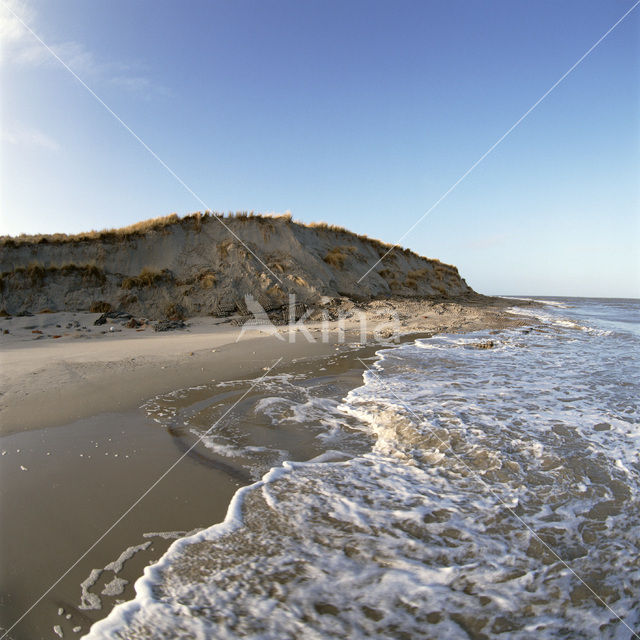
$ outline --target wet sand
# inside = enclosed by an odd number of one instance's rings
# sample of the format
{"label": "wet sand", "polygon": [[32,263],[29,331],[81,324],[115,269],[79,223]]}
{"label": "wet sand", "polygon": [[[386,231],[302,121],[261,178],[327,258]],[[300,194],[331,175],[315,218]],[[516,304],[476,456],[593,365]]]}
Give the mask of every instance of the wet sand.
{"label": "wet sand", "polygon": [[[0,626],[8,628],[64,573],[177,458],[179,451],[167,433],[138,412],[121,414],[104,414],[50,430],[33,430],[2,437],[1,498],[3,515],[2,535],[0,542],[1,585]],[[58,623],[69,630],[80,625],[84,633],[92,622],[104,616],[106,611],[79,610],[81,584],[94,568],[104,567],[129,546],[144,543],[143,533],[189,530],[223,518],[229,500],[242,482],[240,476],[188,456],[59,582],[10,634],[11,638],[51,638],[58,608],[72,614],[72,621],[66,621],[62,615]],[[133,596],[133,581],[141,574],[145,559],[142,553],[130,561],[118,576],[129,581],[121,598]],[[161,554],[171,541],[153,537],[146,561]]]}
{"label": "wet sand", "polygon": [[[190,450],[195,439],[178,414],[169,424],[159,424],[151,413],[141,410],[101,414],[65,425],[10,434],[0,439],[0,499],[4,516],[0,541],[0,628],[8,628],[43,595],[158,478],[188,451],[178,465],[34,606],[8,636],[14,639],[55,638],[54,626],[58,624],[65,637],[78,637],[87,631],[92,623],[106,616],[115,603],[134,597],[134,581],[141,575],[145,565],[159,558],[175,538],[147,537],[150,532],[186,532],[223,521],[230,500],[238,488],[255,480],[245,467],[200,445]],[[375,348],[334,350],[329,356],[290,363],[286,371],[342,377],[342,391],[360,384],[362,367],[356,357],[369,357]],[[291,459],[306,460],[321,454],[326,449],[304,429],[268,431],[248,417],[244,427],[258,444],[274,444],[291,452]],[[220,390],[212,383],[190,391],[184,399],[171,402],[196,421],[209,420],[209,405],[232,405],[242,392]],[[82,584],[92,572],[118,559],[123,550],[150,542],[149,546],[126,561],[119,572],[104,571],[88,592],[100,596],[100,609],[82,609]],[[101,596],[102,589],[115,578],[128,581],[117,597]]]}

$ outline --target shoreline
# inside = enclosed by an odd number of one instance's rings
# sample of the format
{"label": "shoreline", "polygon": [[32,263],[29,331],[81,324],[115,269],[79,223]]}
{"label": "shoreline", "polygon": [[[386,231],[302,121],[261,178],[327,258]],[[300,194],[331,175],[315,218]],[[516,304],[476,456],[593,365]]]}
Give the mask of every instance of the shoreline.
{"label": "shoreline", "polygon": [[[257,376],[282,358],[277,366],[282,367],[301,358],[325,357],[338,349],[350,349],[362,343],[361,321],[367,322],[369,327],[388,326],[393,319],[401,340],[445,332],[462,332],[522,325],[529,322],[505,312],[515,301],[488,297],[482,300],[441,302],[425,300],[376,301],[367,305],[345,304],[347,317],[340,321],[333,320],[324,327],[318,322],[305,323],[290,342],[288,325],[277,327],[277,335],[266,335],[258,329],[246,329],[238,341],[242,328],[212,317],[191,319],[187,329],[164,333],[142,332],[113,325],[114,331],[79,331],[53,339],[41,339],[50,328],[74,322],[84,327],[92,326],[99,314],[57,313],[1,320],[0,330],[8,329],[0,346],[0,385],[3,391],[0,401],[0,436],[27,430],[56,426],[109,411],[125,411],[135,409],[149,397],[179,388],[252,375]],[[368,344],[384,346],[384,341],[373,341]]]}
{"label": "shoreline", "polygon": [[[190,451],[193,435],[181,428],[182,418],[159,424],[146,406],[129,411],[106,412],[58,426],[23,430],[0,437],[3,512],[6,518],[0,552],[5,598],[0,607],[0,633],[12,625],[78,558],[106,530],[171,467],[171,474],[109,534],[12,630],[8,638],[21,640],[50,635],[56,625],[65,636],[87,633],[92,624],[106,617],[118,600],[135,598],[134,585],[147,564],[158,561],[175,539],[223,521],[236,492],[258,480],[242,465],[200,444]],[[369,357],[378,346],[362,346],[298,359],[290,357],[274,375],[304,375],[306,380],[331,378],[350,389],[360,383],[360,365],[355,356]],[[234,392],[225,384],[215,393],[216,383],[183,390],[171,402],[183,403],[189,416],[191,407],[205,411],[213,393],[220,394],[222,411],[262,372],[246,372],[235,379],[231,368],[224,377],[242,385]],[[279,429],[274,432],[278,448],[289,451],[293,460],[306,461],[324,454],[324,445],[304,428],[295,432]],[[117,571],[110,569],[124,553],[127,559]],[[243,429],[250,434],[257,426],[243,420]],[[111,593],[112,587],[122,584],[122,592]],[[46,530],[47,546],[42,546],[42,532]],[[96,596],[100,601],[96,611],[91,606]],[[265,350],[271,347],[269,340],[262,341]],[[261,339],[245,341],[250,346]],[[184,391],[189,398],[180,401]]]}
{"label": "shoreline", "polygon": [[[270,375],[299,371],[310,379],[333,378],[349,388],[357,386],[362,367],[356,356],[366,357],[399,343],[360,343],[356,323],[346,323],[343,342],[336,322],[330,326],[327,342],[308,343],[303,334],[292,344],[253,330],[234,343],[240,329],[194,318],[189,332],[141,335],[118,333],[96,339],[34,340],[27,334],[14,336],[14,345],[4,345],[2,362],[16,362],[8,392],[2,397],[2,442],[4,451],[4,509],[13,504],[16,513],[31,504],[16,526],[28,518],[30,537],[25,539],[13,525],[5,541],[19,546],[6,550],[5,558],[12,558],[10,575],[30,576],[28,585],[14,588],[17,600],[10,605],[16,619],[76,557],[79,549],[85,549],[164,471],[189,444],[181,430],[182,418],[175,416],[176,434],[170,424],[157,424],[141,405],[153,397],[191,387],[187,407],[208,403],[216,383],[239,379],[251,382],[282,357]],[[105,618],[114,602],[105,601],[106,608],[96,613],[77,609],[78,588],[96,568],[109,566],[123,550],[146,542],[146,532],[208,527],[223,521],[239,488],[255,482],[238,467],[235,474],[226,459],[200,446],[173,472],[174,478],[150,496],[77,567],[12,634],[20,640],[57,623],[68,632],[77,624],[86,632],[92,623]],[[467,332],[533,324],[531,319],[508,315],[502,310],[509,305],[500,302],[496,305],[406,304],[395,306],[403,317],[401,343],[444,332]],[[292,460],[305,461],[322,454],[310,431],[293,434],[282,429],[274,431],[275,447],[289,450]],[[155,538],[151,549],[135,556],[115,579],[128,581],[123,597],[128,600],[146,562],[158,560],[172,541]],[[55,560],[46,549],[36,551],[43,526],[48,527]],[[94,594],[110,587],[103,577],[91,589]],[[7,417],[24,421],[10,432]],[[305,326],[315,335],[322,329],[311,323]],[[54,616],[62,608],[73,620]],[[70,524],[75,538],[69,541],[65,532]],[[168,512],[166,499],[179,500]],[[57,381],[58,385],[47,389],[47,381]],[[24,558],[23,547],[33,550]],[[194,485],[203,488],[193,496]],[[372,316],[380,309],[367,309]]]}

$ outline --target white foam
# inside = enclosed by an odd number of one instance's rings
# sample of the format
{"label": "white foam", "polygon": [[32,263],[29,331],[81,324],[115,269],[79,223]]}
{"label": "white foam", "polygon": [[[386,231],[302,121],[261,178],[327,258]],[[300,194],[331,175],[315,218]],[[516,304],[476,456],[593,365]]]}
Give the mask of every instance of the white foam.
{"label": "white foam", "polygon": [[[640,493],[640,415],[637,404],[638,363],[610,335],[584,331],[575,323],[544,315],[546,325],[528,333],[518,328],[496,334],[444,335],[383,351],[364,377],[364,385],[351,391],[341,403],[293,393],[291,377],[280,380],[287,390],[277,397],[271,380],[262,389],[272,394],[255,408],[274,418],[305,422],[324,412],[326,424],[348,424],[376,437],[372,451],[345,459],[338,451],[307,463],[286,462],[235,495],[223,523],[178,540],[135,584],[136,600],[117,606],[106,619],[93,626],[88,638],[142,638],[147,627],[158,637],[195,638],[267,638],[463,637],[481,634],[513,639],[572,637],[629,638],[629,630],[584,587],[580,575],[632,629],[640,627],[640,533],[640,515],[636,507]],[[473,348],[491,339],[493,349]]]}
{"label": "white foam", "polygon": [[116,596],[122,594],[128,582],[127,580],[121,578],[115,577],[110,582],[106,584],[101,592],[101,595],[110,596]]}
{"label": "white foam", "polygon": [[101,600],[99,596],[89,591],[97,581],[102,573],[102,569],[95,569],[94,567],[91,571],[89,576],[80,584],[81,592],[81,601],[78,608],[82,610],[97,610],[101,609]]}
{"label": "white foam", "polygon": [[164,539],[176,539],[184,537],[188,537],[195,534],[202,530],[202,528],[197,528],[190,531],[182,531],[160,532],[148,532],[143,534],[143,538],[149,538],[158,537]]}

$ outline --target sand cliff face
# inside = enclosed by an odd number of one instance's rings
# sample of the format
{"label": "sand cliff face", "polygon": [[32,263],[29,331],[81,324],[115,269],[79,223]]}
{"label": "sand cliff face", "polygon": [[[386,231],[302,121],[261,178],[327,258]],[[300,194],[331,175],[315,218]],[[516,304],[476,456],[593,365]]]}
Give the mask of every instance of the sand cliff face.
{"label": "sand cliff face", "polygon": [[[454,267],[419,256],[407,250],[395,249],[358,284],[358,279],[383,256],[390,246],[350,232],[320,225],[308,226],[291,221],[288,217],[239,216],[221,219],[197,214],[181,219],[176,217],[125,230],[70,237],[57,236],[19,239],[4,238],[0,250],[0,308],[11,314],[26,312],[73,310],[121,309],[133,314],[156,318],[178,315],[223,315],[246,312],[245,295],[250,293],[268,312],[288,304],[289,294],[295,294],[297,303],[315,305],[324,297],[346,296],[356,300],[401,296],[459,297],[474,293]],[[242,240],[244,247],[224,225]]]}

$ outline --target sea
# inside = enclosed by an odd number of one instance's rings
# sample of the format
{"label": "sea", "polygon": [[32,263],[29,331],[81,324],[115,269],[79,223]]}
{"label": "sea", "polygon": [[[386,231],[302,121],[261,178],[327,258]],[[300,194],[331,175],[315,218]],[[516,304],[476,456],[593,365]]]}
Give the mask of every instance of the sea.
{"label": "sea", "polygon": [[[515,639],[598,638],[628,640],[640,634],[640,300],[543,297],[544,306],[531,307],[514,297],[512,311],[526,321],[522,327],[422,338],[364,353],[356,373],[339,375],[322,366],[306,372],[274,373],[253,381],[230,381],[209,390],[183,390],[151,400],[145,408],[161,429],[175,423],[218,455],[245,469],[251,481],[234,495],[225,521],[177,538],[162,557],[135,582],[136,598],[119,604],[84,637],[93,639],[182,638],[322,639],[327,638],[504,638]],[[315,455],[308,461],[295,461],[295,438],[312,441]],[[250,393],[229,412],[229,403],[254,385]],[[82,585],[88,603],[92,580]]]}

